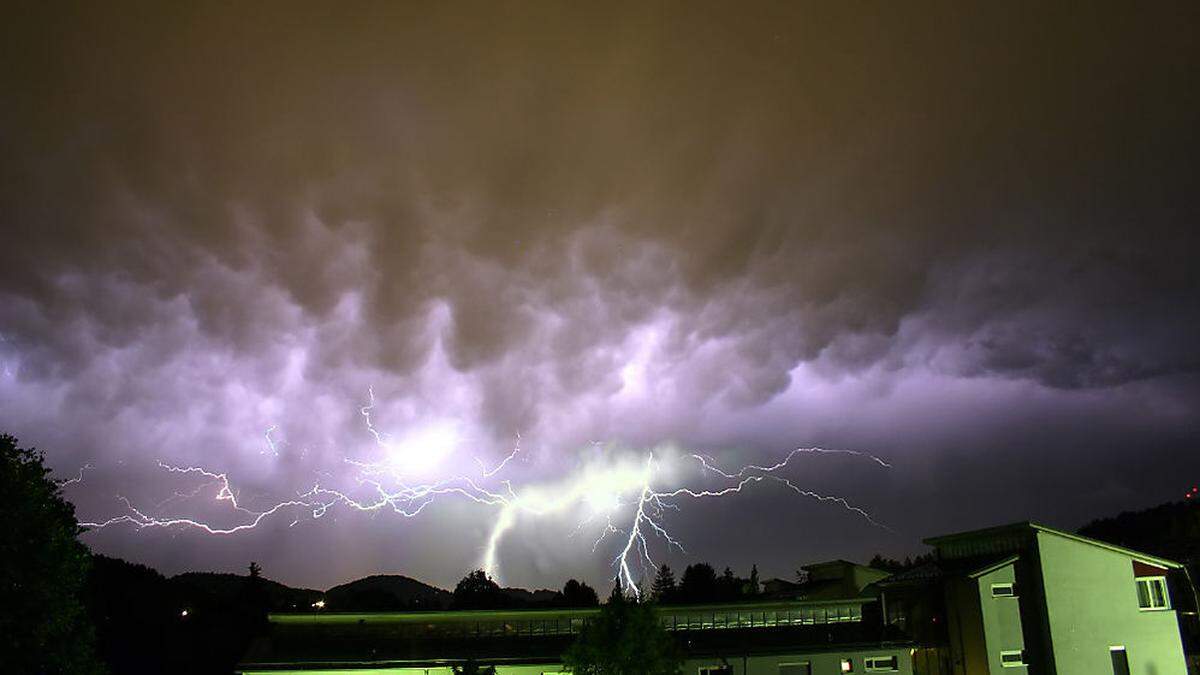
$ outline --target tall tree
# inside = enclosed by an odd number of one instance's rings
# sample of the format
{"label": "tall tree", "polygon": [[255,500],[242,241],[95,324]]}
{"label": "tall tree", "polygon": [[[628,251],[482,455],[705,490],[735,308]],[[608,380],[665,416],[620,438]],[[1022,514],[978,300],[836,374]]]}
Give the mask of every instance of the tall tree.
{"label": "tall tree", "polygon": [[670,567],[664,562],[659,568],[653,581],[651,591],[651,595],[654,601],[661,603],[674,601],[677,594],[677,587],[674,574]]}
{"label": "tall tree", "polygon": [[585,625],[578,638],[568,649],[563,657],[564,665],[570,672],[580,675],[678,675],[682,661],[678,647],[671,636],[660,623],[651,605],[637,602],[626,596],[618,580],[609,599],[602,607],[599,616]]}
{"label": "tall tree", "polygon": [[717,579],[716,586],[716,596],[719,601],[728,601],[737,599],[741,592],[742,580],[738,579],[733,573],[730,567],[726,566],[721,577]]}
{"label": "tall tree", "polygon": [[751,596],[757,595],[761,593],[761,588],[759,579],[759,575],[756,564],[754,564],[744,589],[744,595]]}
{"label": "tall tree", "polygon": [[716,574],[714,568],[707,563],[696,563],[688,566],[685,570],[679,586],[679,596],[681,601],[691,603],[716,601],[717,591]]}
{"label": "tall tree", "polygon": [[597,606],[599,602],[598,596],[595,590],[587,584],[570,578],[565,584],[562,592],[563,598],[563,604],[568,607],[588,607]]}
{"label": "tall tree", "polygon": [[15,437],[0,434],[0,512],[3,516],[0,541],[0,662],[5,673],[22,674],[95,673],[104,672],[94,654],[94,633],[81,599],[90,563],[88,550],[76,539],[81,530],[75,517],[73,505],[63,499],[60,485],[50,478],[41,453],[33,449],[20,448]]}
{"label": "tall tree", "polygon": [[484,570],[476,570],[471,572],[458,582],[453,593],[453,606],[457,609],[493,609],[506,606],[509,602],[496,582],[490,578]]}
{"label": "tall tree", "polygon": [[270,599],[268,590],[261,575],[261,566],[256,562],[252,561],[248,567],[249,574],[239,599],[247,616],[249,622],[255,630],[260,630],[268,624],[268,616],[270,609]]}

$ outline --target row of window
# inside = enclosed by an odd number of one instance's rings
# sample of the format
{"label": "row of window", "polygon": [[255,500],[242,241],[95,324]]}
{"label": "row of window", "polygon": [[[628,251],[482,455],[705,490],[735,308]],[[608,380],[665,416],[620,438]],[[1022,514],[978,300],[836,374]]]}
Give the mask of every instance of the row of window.
{"label": "row of window", "polygon": [[[896,655],[888,656],[870,656],[862,659],[863,672],[873,673],[884,672],[899,672],[899,661]],[[778,664],[778,675],[812,675],[811,663],[806,662]],[[733,668],[727,665],[713,665],[700,667],[697,675],[733,675]],[[855,660],[851,658],[845,658],[840,661],[840,673],[855,673]]]}
{"label": "row of window", "polygon": [[[1137,591],[1138,605],[1141,609],[1170,609],[1167,581],[1164,575],[1156,577],[1139,577],[1135,579]],[[1011,583],[998,583],[991,585],[991,594],[993,598],[1014,598],[1018,596],[1015,584]]]}
{"label": "row of window", "polygon": [[[761,611],[740,610],[736,609],[699,611],[686,609],[660,614],[659,619],[666,630],[681,631],[784,627],[862,622],[862,606],[856,603],[840,604]],[[388,629],[396,636],[416,636],[427,638],[555,636],[578,634],[589,619],[582,617],[534,618],[514,620],[489,620],[392,624]]]}
{"label": "row of window", "polygon": [[750,611],[740,610],[693,612],[686,611],[660,615],[660,621],[667,630],[696,630],[793,626],[858,622],[862,620],[862,608],[858,603],[818,607],[807,607],[766,611]]}

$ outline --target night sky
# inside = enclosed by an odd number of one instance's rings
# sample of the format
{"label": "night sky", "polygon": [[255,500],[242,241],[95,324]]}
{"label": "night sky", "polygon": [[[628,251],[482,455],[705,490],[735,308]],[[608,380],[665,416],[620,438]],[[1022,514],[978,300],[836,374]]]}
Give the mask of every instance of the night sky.
{"label": "night sky", "polygon": [[[161,464],[225,473],[242,509],[257,514],[319,486],[370,500],[368,476],[390,488],[471,477],[499,495],[558,493],[600,470],[661,462],[654,489],[729,485],[689,457],[700,453],[725,470],[775,463],[800,446],[852,450],[872,455],[802,453],[772,475],[867,511],[878,525],[839,502],[804,496],[771,479],[718,499],[682,499],[661,518],[686,553],[648,536],[650,555],[678,567],[701,560],[787,578],[804,562],[922,552],[921,537],[1027,519],[1072,529],[1092,518],[1181,498],[1200,477],[1200,217],[1200,9],[1196,3],[1000,3],[975,11],[962,4],[826,3],[834,8],[728,3],[429,3],[325,3],[113,3],[7,8],[0,46],[0,429],[44,450],[59,477],[83,477],[64,489],[85,522],[142,513],[230,527],[250,520],[200,474],[172,472]],[[93,549],[163,570],[242,570],[255,559],[271,579],[323,588],[371,573],[401,573],[447,586],[478,564],[501,507],[446,493],[412,517],[336,503],[317,519],[308,507],[287,507],[236,535],[119,522],[82,536]],[[607,524],[628,531],[639,493],[605,488],[553,514],[520,513],[496,550],[504,584],[559,587],[571,575],[607,589],[624,534],[593,544]]]}

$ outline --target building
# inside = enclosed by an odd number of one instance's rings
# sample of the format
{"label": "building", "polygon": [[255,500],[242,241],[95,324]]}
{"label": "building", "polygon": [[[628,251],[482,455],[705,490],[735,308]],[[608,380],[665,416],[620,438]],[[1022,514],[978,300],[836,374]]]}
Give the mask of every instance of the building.
{"label": "building", "polygon": [[[501,675],[541,675],[561,671],[559,656],[599,608],[420,612],[355,614],[272,614],[272,636],[255,644],[239,668],[241,673],[363,673],[448,674],[451,666],[470,660],[495,667]],[[815,673],[872,672],[911,673],[911,642],[881,642],[878,615],[870,615],[871,598],[828,601],[773,601],[731,604],[661,607],[657,610],[663,626],[676,635],[686,654],[685,672],[707,675],[811,675]]]}
{"label": "building", "polygon": [[891,632],[909,635],[922,646],[914,655],[916,672],[934,675],[996,675],[1025,672],[1034,675],[1186,675],[1179,622],[1167,583],[1169,573],[1182,567],[1177,563],[1028,522],[926,539],[935,550],[935,561],[893,576],[877,584],[883,614]]}
{"label": "building", "polygon": [[[675,636],[686,656],[683,673],[699,675],[841,675],[845,673],[890,673],[932,675],[1186,675],[1178,622],[1167,579],[1177,563],[1033,524],[1023,523],[928,539],[935,550],[934,562],[892,575],[842,560],[805,566],[803,581],[778,583],[755,602],[656,607],[662,625]],[[270,636],[255,643],[238,668],[244,675],[387,673],[443,675],[467,661],[496,667],[500,675],[545,675],[561,672],[560,655],[599,608],[347,614],[343,613],[272,614]]]}

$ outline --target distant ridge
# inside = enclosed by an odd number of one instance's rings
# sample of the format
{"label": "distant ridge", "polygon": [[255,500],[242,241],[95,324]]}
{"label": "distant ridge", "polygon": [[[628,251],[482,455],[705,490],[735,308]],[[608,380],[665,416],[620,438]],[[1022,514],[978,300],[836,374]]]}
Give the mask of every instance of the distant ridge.
{"label": "distant ridge", "polygon": [[429,609],[444,609],[449,608],[453,597],[450,592],[402,575],[374,575],[336,586],[325,592],[325,611],[375,611]]}
{"label": "distant ridge", "polygon": [[[206,595],[217,602],[225,604],[235,602],[241,593],[245,592],[248,576],[228,573],[188,572],[169,577],[169,584],[185,596],[194,597],[198,595]],[[300,610],[308,608],[324,595],[321,591],[301,588],[292,588],[280,583],[263,577],[261,581],[267,594],[270,608],[275,611]]]}

